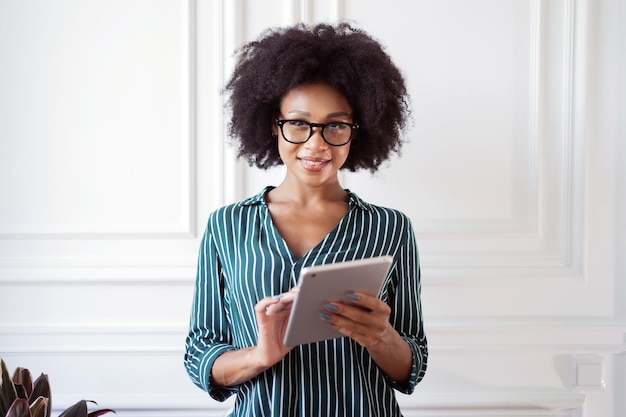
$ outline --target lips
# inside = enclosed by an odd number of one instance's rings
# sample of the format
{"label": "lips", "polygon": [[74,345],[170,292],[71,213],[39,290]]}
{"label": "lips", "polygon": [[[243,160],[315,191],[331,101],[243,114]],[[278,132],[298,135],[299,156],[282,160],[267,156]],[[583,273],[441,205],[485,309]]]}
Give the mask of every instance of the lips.
{"label": "lips", "polygon": [[303,157],[305,158],[299,158],[300,164],[306,169],[310,171],[319,171],[331,161],[321,158]]}

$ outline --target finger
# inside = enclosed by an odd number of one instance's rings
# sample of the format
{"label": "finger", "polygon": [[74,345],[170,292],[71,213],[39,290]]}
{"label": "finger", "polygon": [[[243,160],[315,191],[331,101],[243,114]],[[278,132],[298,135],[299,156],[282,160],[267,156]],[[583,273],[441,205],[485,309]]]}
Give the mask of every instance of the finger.
{"label": "finger", "polygon": [[327,303],[320,317],[325,321],[332,325],[343,334],[356,339],[358,338],[377,339],[384,331],[388,325],[389,315],[376,313],[377,312],[366,311],[360,306],[353,306],[340,303]]}
{"label": "finger", "polygon": [[291,303],[295,300],[297,293],[298,292],[291,291],[290,292],[284,293],[280,295],[279,303],[286,304]]}
{"label": "finger", "polygon": [[389,314],[390,310],[389,306],[377,297],[372,296],[358,292],[354,292],[347,294],[345,304],[355,306],[360,308],[363,310],[376,312],[380,314]]}
{"label": "finger", "polygon": [[293,303],[292,301],[286,301],[280,300],[280,301],[274,304],[269,305],[266,309],[266,313],[267,315],[271,315],[280,313],[289,312]]}
{"label": "finger", "polygon": [[272,300],[277,300],[277,302],[271,304],[266,307],[266,314],[272,314],[277,313],[285,310],[289,310],[291,307],[299,289],[298,287],[294,287],[288,292],[284,293],[271,297]]}
{"label": "finger", "polygon": [[255,306],[255,311],[258,313],[266,313],[271,306],[280,302],[280,296],[275,296],[271,297],[266,297],[260,300]]}
{"label": "finger", "polygon": [[271,297],[273,302],[266,306],[266,313],[271,314],[278,313],[286,310],[290,310],[296,296],[296,292],[289,292],[278,295]]}
{"label": "finger", "polygon": [[346,321],[366,324],[371,321],[371,311],[365,310],[363,307],[356,305],[340,303],[328,303],[324,305],[324,312],[333,318],[332,323]]}
{"label": "finger", "polygon": [[382,338],[383,331],[376,330],[372,327],[359,324],[336,315],[330,315],[326,313],[322,313],[322,319],[331,325],[339,332],[345,336],[354,340],[363,347],[367,347],[375,345]]}
{"label": "finger", "polygon": [[[365,312],[359,308],[349,307],[340,307],[342,314],[338,312],[330,312],[327,308],[321,315],[322,319],[330,324],[338,331],[344,335],[354,340],[362,346],[367,347],[377,344],[383,337],[389,326],[388,320],[383,316]],[[352,314],[356,319],[355,321],[347,315]]]}
{"label": "finger", "polygon": [[343,319],[366,326],[372,326],[377,327],[383,325],[389,320],[389,312],[383,308],[379,308],[375,311],[362,305],[346,304],[342,302],[338,303],[328,303],[323,307],[326,311],[331,313],[339,319]]}

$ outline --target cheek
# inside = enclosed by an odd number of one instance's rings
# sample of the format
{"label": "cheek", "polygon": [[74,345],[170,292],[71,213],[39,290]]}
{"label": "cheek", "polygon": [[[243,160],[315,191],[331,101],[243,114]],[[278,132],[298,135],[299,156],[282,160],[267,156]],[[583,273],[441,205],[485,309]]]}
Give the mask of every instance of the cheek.
{"label": "cheek", "polygon": [[337,159],[341,161],[341,166],[346,161],[349,155],[350,149],[350,143],[340,148],[338,153],[336,155]]}
{"label": "cheek", "polygon": [[280,157],[283,162],[284,163],[287,158],[288,155],[292,154],[297,147],[297,146],[294,145],[289,143],[284,140],[279,136],[273,140],[277,140],[276,144],[278,151]]}

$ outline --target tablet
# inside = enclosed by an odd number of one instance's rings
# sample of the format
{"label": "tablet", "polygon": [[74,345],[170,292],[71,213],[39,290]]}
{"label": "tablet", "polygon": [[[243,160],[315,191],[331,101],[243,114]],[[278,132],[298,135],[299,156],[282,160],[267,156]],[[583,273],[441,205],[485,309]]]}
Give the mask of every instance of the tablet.
{"label": "tablet", "polygon": [[301,270],[298,283],[299,289],[294,300],[290,314],[284,339],[284,344],[288,346],[295,346],[344,336],[328,323],[321,319],[320,314],[328,302],[341,300],[346,301],[345,296],[349,293],[355,291],[361,292],[369,295],[378,296],[392,263],[393,259],[390,255],[372,258],[306,267]]}

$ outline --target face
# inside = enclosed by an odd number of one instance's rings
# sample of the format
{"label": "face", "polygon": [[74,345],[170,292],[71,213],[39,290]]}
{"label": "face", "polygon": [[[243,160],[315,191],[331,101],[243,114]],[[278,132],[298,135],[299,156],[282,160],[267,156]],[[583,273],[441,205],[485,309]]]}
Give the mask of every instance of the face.
{"label": "face", "polygon": [[[273,128],[274,134],[278,136],[278,147],[281,158],[287,168],[287,176],[310,185],[321,185],[338,182],[338,171],[347,159],[350,148],[350,143],[342,146],[332,146],[326,143],[321,134],[321,128],[314,128],[314,132],[307,142],[299,144],[293,144],[285,140],[282,136],[280,128],[274,123]],[[289,91],[282,99],[280,103],[280,113],[278,119],[293,119],[305,121],[311,123],[323,123],[336,122],[353,123],[352,109],[347,100],[343,95],[329,85],[321,83],[313,83],[299,86]]]}

